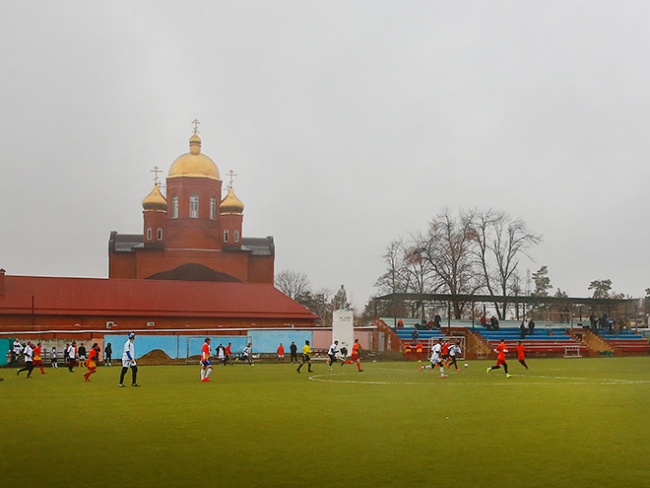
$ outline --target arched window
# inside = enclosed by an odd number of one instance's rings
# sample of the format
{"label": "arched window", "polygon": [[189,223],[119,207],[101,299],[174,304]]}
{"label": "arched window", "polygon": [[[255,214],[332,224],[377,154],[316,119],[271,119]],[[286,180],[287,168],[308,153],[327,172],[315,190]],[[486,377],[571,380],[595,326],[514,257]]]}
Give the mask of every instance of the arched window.
{"label": "arched window", "polygon": [[162,227],[158,227],[157,232],[157,239],[158,241],[162,241],[163,239],[163,229]]}
{"label": "arched window", "polygon": [[234,233],[234,240],[235,242],[239,242],[239,230],[235,230]]}
{"label": "arched window", "polygon": [[179,216],[179,200],[177,195],[172,196],[172,205],[171,218],[176,220]]}
{"label": "arched window", "polygon": [[152,239],[152,229],[151,227],[147,227],[146,232],[146,239],[147,241],[151,241]]}
{"label": "arched window", "polygon": [[199,218],[199,196],[197,195],[194,195],[190,196],[190,218]]}
{"label": "arched window", "polygon": [[224,235],[223,233],[224,237],[224,242],[228,242],[229,240],[229,232],[226,228],[226,230],[224,230]]}

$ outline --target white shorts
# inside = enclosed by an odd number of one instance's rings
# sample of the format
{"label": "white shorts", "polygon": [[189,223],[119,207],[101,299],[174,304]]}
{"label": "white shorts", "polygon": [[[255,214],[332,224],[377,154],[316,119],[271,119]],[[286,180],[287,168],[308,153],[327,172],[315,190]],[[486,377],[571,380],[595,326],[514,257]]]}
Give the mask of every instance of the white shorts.
{"label": "white shorts", "polygon": [[122,362],[122,366],[126,368],[130,367],[131,366],[136,366],[136,364],[131,362],[130,360],[124,360],[123,358]]}

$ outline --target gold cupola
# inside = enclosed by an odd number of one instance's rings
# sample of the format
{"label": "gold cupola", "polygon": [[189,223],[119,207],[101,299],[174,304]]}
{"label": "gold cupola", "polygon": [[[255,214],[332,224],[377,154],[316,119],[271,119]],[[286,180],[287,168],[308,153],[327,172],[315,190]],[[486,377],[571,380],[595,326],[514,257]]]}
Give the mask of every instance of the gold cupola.
{"label": "gold cupola", "polygon": [[155,183],[153,190],[143,199],[142,205],[144,210],[159,211],[167,212],[167,202],[165,198],[162,194],[159,189],[158,183]]}
{"label": "gold cupola", "polygon": [[175,160],[169,171],[168,178],[190,177],[207,178],[220,181],[220,173],[214,161],[208,156],[201,153],[201,139],[196,128],[189,141],[190,145],[190,152],[182,155]]}
{"label": "gold cupola", "polygon": [[236,215],[242,215],[244,210],[244,205],[238,197],[236,196],[232,187],[229,186],[228,193],[225,198],[221,201],[220,206],[220,214],[223,215],[235,214]]}

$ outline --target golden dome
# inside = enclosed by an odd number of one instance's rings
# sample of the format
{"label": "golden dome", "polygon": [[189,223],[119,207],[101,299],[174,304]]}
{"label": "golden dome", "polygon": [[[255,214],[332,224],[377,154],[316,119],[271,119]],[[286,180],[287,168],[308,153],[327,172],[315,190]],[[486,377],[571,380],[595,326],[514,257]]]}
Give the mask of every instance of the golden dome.
{"label": "golden dome", "polygon": [[153,189],[144,199],[142,203],[144,210],[163,211],[167,211],[167,202],[165,198],[160,191],[157,182]]}
{"label": "golden dome", "polygon": [[227,196],[221,201],[220,206],[220,215],[229,214],[235,214],[239,215],[243,214],[244,204],[239,200],[235,194],[233,189],[230,186]]}
{"label": "golden dome", "polygon": [[169,171],[168,178],[187,177],[197,177],[208,178],[220,181],[220,176],[218,168],[211,158],[201,153],[201,140],[196,131],[190,139],[190,152],[182,155],[175,160]]}

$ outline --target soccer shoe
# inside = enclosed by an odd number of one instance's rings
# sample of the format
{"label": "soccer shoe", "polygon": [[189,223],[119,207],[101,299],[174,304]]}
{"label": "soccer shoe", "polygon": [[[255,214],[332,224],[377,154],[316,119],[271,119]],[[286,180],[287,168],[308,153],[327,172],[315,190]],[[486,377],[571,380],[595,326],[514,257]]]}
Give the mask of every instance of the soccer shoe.
{"label": "soccer shoe", "polygon": [[506,374],[506,378],[510,378],[514,375],[511,374]]}
{"label": "soccer shoe", "polygon": [[486,373],[489,373],[491,369],[491,367],[487,367],[486,369]]}
{"label": "soccer shoe", "polygon": [[441,379],[444,379],[448,377],[448,375],[444,374],[442,374],[441,377]]}
{"label": "soccer shoe", "polygon": [[135,387],[140,387],[140,385],[136,383],[134,383],[130,386]]}
{"label": "soccer shoe", "polygon": [[363,371],[365,370],[362,369],[358,370],[358,372],[365,372]]}
{"label": "soccer shoe", "polygon": [[120,383],[119,385],[118,383],[118,387],[123,388],[125,387],[125,385]]}
{"label": "soccer shoe", "polygon": [[424,368],[424,366],[420,365],[418,371],[421,372]]}

